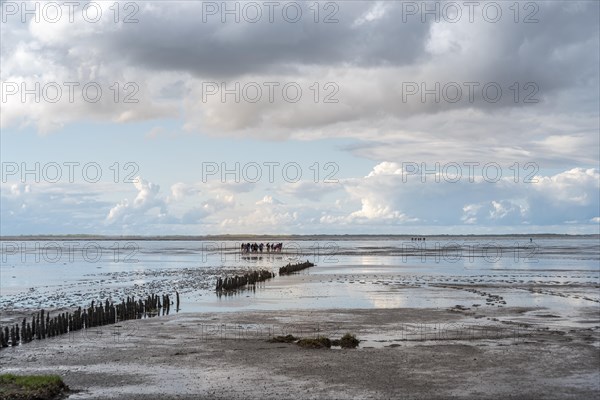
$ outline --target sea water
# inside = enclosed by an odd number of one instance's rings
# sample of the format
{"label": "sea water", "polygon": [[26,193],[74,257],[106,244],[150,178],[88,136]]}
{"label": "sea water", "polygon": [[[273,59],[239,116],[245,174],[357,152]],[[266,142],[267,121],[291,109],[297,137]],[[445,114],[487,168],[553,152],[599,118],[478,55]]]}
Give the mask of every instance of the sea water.
{"label": "sea water", "polygon": [[[538,306],[561,308],[599,304],[600,272],[600,237],[596,235],[574,236],[560,235],[504,236],[445,236],[421,238],[406,236],[381,236],[275,237],[261,242],[283,242],[282,252],[242,253],[239,240],[110,240],[106,239],[36,240],[1,240],[0,291],[0,308],[5,309],[78,306],[88,304],[91,300],[110,299],[118,301],[127,296],[180,292],[182,299],[182,311],[258,309],[442,307],[458,304],[489,306],[481,298],[482,287],[490,287],[507,298],[507,306]],[[273,279],[252,290],[240,291],[231,296],[217,296],[213,288],[217,278],[263,268],[276,272],[282,265],[309,260],[317,265],[298,274]],[[478,288],[475,293],[467,288]]]}

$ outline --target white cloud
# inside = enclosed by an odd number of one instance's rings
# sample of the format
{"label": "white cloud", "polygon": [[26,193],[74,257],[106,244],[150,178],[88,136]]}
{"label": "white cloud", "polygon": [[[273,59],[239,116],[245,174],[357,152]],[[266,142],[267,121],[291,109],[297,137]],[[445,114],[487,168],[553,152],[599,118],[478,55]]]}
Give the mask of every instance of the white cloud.
{"label": "white cloud", "polygon": [[[176,183],[164,194],[158,185],[140,177],[128,187],[134,190],[119,202],[112,202],[106,197],[115,193],[114,184],[81,185],[57,184],[13,184],[2,187],[1,213],[3,234],[41,232],[34,227],[41,226],[56,232],[98,232],[100,226],[103,233],[143,232],[147,234],[192,232],[203,229],[213,233],[285,233],[368,231],[376,232],[380,229],[413,229],[417,227],[468,227],[473,230],[514,226],[570,227],[584,231],[598,222],[598,214],[600,173],[595,169],[576,168],[549,176],[537,175],[537,183],[514,182],[513,177],[506,177],[494,184],[481,179],[469,182],[466,178],[457,183],[435,182],[433,175],[423,184],[418,176],[410,176],[404,181],[397,162],[386,162],[375,165],[367,176],[340,180],[337,190],[323,195],[346,193],[343,197],[328,201],[306,202],[307,197],[298,190],[289,190],[288,184],[272,189],[278,193],[285,193],[285,202],[259,189],[234,193],[219,189],[222,184]],[[298,186],[306,188],[313,183],[305,182]]]}
{"label": "white cloud", "polygon": [[354,21],[353,26],[355,27],[359,27],[364,24],[381,19],[385,15],[386,11],[386,2],[382,1],[375,1],[371,8],[358,18]]}
{"label": "white cloud", "polygon": [[577,168],[550,176],[537,176],[537,183],[515,182],[514,177],[505,177],[495,184],[480,178],[470,182],[466,176],[454,184],[440,179],[438,184],[435,175],[427,175],[424,184],[419,176],[403,175],[401,166],[393,162],[384,162],[375,166],[366,177],[346,180],[341,183],[350,197],[360,204],[360,208],[343,216],[337,213],[321,216],[321,222],[328,223],[367,221],[372,224],[421,225],[458,225],[463,224],[484,226],[533,224],[538,225],[563,223],[568,220],[584,224],[596,215],[599,202],[600,176],[598,170]]}
{"label": "white cloud", "polygon": [[576,168],[548,177],[535,177],[536,182],[532,183],[532,187],[552,203],[572,205],[577,206],[598,205],[598,190],[600,190],[600,176],[597,169],[591,169]]}
{"label": "white cloud", "polygon": [[116,223],[123,223],[137,225],[146,223],[145,219],[151,211],[153,218],[162,218],[166,217],[167,213],[165,201],[159,195],[160,190],[159,186],[138,176],[133,184],[138,192],[133,201],[125,199],[110,209],[106,218],[107,223],[113,224]]}
{"label": "white cloud", "polygon": [[265,195],[262,199],[256,202],[256,205],[278,205],[283,204],[283,202],[269,195]]}
{"label": "white cloud", "polygon": [[399,223],[406,222],[415,222],[419,219],[413,218],[409,218],[404,214],[396,210],[391,209],[390,205],[386,204],[376,203],[372,199],[366,198],[365,199],[361,199],[362,207],[359,211],[352,212],[349,217],[350,220],[358,219],[375,220],[392,220]]}

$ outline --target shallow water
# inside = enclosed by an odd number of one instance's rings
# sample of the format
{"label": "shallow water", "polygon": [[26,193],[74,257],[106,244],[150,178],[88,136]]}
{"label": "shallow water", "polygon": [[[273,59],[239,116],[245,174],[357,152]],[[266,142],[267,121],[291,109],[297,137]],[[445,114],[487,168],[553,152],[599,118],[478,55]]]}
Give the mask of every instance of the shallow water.
{"label": "shallow water", "polygon": [[[469,307],[527,306],[537,306],[568,311],[571,307],[599,305],[600,271],[600,240],[598,236],[569,236],[527,237],[489,236],[428,237],[426,241],[414,241],[407,238],[348,240],[341,238],[326,241],[308,240],[284,241],[284,253],[240,255],[238,241],[168,241],[160,240],[118,241],[112,240],[2,241],[2,262],[0,268],[0,307],[4,309],[79,306],[96,299],[112,298],[118,300],[129,295],[142,296],[149,293],[173,293],[176,289],[182,295],[182,311],[233,311],[243,309],[372,308],[413,307],[449,307],[459,304]],[[284,264],[306,260],[314,262],[317,266],[299,274],[273,279],[251,291],[247,290],[231,296],[217,297],[213,290],[216,277],[264,267],[275,271]],[[506,305],[499,302],[486,303],[487,294],[501,296]]]}

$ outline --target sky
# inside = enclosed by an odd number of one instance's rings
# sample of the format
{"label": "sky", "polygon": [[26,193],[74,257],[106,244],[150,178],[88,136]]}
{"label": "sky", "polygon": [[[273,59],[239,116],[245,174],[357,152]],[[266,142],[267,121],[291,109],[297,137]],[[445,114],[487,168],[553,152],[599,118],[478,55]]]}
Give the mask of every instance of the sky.
{"label": "sky", "polygon": [[280,234],[385,234],[600,233],[600,43],[600,3],[596,1],[449,1],[250,1],[210,2],[190,1],[1,1],[0,148],[2,171],[0,197],[0,234],[205,235],[231,233]]}

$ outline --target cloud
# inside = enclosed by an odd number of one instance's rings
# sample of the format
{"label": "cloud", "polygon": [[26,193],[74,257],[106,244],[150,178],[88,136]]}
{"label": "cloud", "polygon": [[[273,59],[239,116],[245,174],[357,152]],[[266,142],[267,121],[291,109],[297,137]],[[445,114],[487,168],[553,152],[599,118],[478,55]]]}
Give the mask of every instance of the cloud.
{"label": "cloud", "polygon": [[599,173],[597,169],[591,169],[576,168],[548,177],[539,176],[534,178],[533,186],[540,196],[555,204],[565,204],[575,206],[584,206],[597,205],[599,196],[595,189],[600,189]]}
{"label": "cloud", "polygon": [[[241,23],[222,23],[220,13],[208,15],[205,4],[193,2],[139,4],[138,24],[115,24],[105,19],[94,25],[79,18],[73,23],[22,23],[15,17],[1,27],[4,40],[1,65],[3,82],[24,82],[30,87],[36,83],[79,81],[74,95],[81,100],[83,83],[98,82],[104,94],[97,104],[79,100],[70,104],[65,95],[58,103],[21,103],[18,96],[11,96],[0,118],[1,127],[36,126],[41,132],[51,132],[79,120],[111,121],[118,124],[168,118],[178,120],[185,131],[206,135],[246,137],[268,140],[341,138],[355,140],[347,150],[375,161],[402,159],[421,161],[443,160],[513,162],[535,161],[546,167],[568,168],[596,166],[598,139],[599,41],[598,2],[539,4],[538,23],[514,23],[512,12],[507,9],[498,23],[485,22],[478,7],[474,21],[469,21],[467,9],[457,22],[407,14],[403,2],[360,2],[318,3],[320,23],[314,23],[314,5],[300,2],[304,19],[292,24],[281,17],[281,6],[275,13],[274,23],[263,17],[258,23],[247,23],[243,9]],[[204,84],[213,82],[231,89],[238,83],[243,97],[245,84],[259,85],[264,93],[258,101],[222,99],[221,93],[207,97]],[[281,91],[286,84],[297,84],[303,92],[299,102],[287,101]],[[482,90],[490,83],[503,91],[498,101],[488,101]],[[268,96],[267,82],[277,83],[274,102]],[[123,97],[134,92],[138,103],[125,103]],[[114,102],[113,82],[119,82],[119,101]],[[333,12],[337,23],[323,23],[322,19]],[[415,83],[418,93],[407,95],[407,85]],[[135,83],[137,88],[125,89],[125,83]],[[160,129],[149,132],[152,137],[162,133]],[[436,94],[422,95],[433,88]],[[324,102],[329,96],[338,102]]]}
{"label": "cloud", "polygon": [[469,204],[463,207],[463,214],[460,220],[466,224],[474,224],[478,223],[484,225],[519,225],[525,223],[529,224],[528,217],[528,206],[521,204],[512,199],[510,200],[502,200],[498,201],[494,200],[478,203],[480,204]]}
{"label": "cloud", "polygon": [[[536,23],[514,23],[514,13],[503,2],[503,19],[495,24],[483,20],[480,5],[475,12],[475,21],[469,21],[467,9],[458,22],[406,14],[406,2],[356,1],[344,2],[299,2],[304,18],[293,24],[282,18],[282,4],[275,11],[275,22],[268,21],[266,12],[258,23],[238,22],[222,23],[222,14],[207,14],[206,2],[141,2],[136,12],[137,24],[115,24],[110,17],[93,24],[76,17],[75,23],[21,22],[19,15],[1,25],[0,66],[3,96],[0,126],[4,134],[32,127],[48,135],[80,122],[96,122],[125,133],[140,127],[148,139],[187,141],[191,135],[271,141],[293,140],[340,144],[347,157],[372,160],[372,171],[357,173],[335,183],[300,182],[267,187],[247,182],[222,182],[216,174],[207,182],[181,182],[176,167],[169,170],[172,181],[162,182],[163,192],[153,177],[147,177],[116,196],[109,186],[13,185],[2,187],[2,228],[20,232],[42,228],[85,231],[100,226],[107,231],[139,230],[150,233],[202,227],[225,231],[339,229],[398,229],[405,226],[492,228],[503,226],[584,226],[598,223],[599,78],[599,2],[541,2]],[[431,183],[407,178],[407,164],[432,167],[438,162],[442,170],[452,163],[498,163],[506,174],[494,185],[479,175],[472,181]],[[23,86],[38,89],[42,101],[34,101],[35,94],[9,94]],[[113,16],[112,3],[100,2],[104,15]],[[98,86],[103,94],[96,102],[86,99]],[[48,99],[57,86],[63,93],[55,103]],[[247,99],[257,87],[263,92],[255,102]],[[66,82],[76,82],[72,102]],[[207,83],[219,89],[217,93],[207,94]],[[288,96],[300,87],[298,102]],[[250,3],[235,2],[243,13]],[[223,87],[240,91],[223,95]],[[489,98],[499,87],[498,100]],[[40,2],[26,2],[30,8]]]}
{"label": "cloud", "polygon": [[181,200],[187,197],[192,196],[198,195],[202,192],[198,185],[192,185],[186,184],[182,182],[178,182],[171,186],[171,193],[167,200],[168,203]]}
{"label": "cloud", "polygon": [[353,26],[358,27],[364,24],[381,19],[385,15],[387,7],[387,3],[382,1],[378,1],[373,4],[371,8],[358,18],[354,21]]}
{"label": "cloud", "polygon": [[120,223],[130,225],[135,225],[147,223],[148,214],[152,211],[152,217],[158,220],[167,216],[166,201],[159,196],[160,186],[143,179],[138,176],[133,184],[138,192],[136,196],[132,201],[125,199],[110,209],[106,218],[106,222],[110,224]]}
{"label": "cloud", "polygon": [[2,185],[0,192],[0,234],[4,235],[19,234],[91,233],[97,231],[97,226],[104,217],[102,210],[110,207],[110,202],[103,197],[107,189],[105,185],[58,184],[36,183],[30,184],[16,183],[18,184]]}
{"label": "cloud", "polygon": [[125,197],[116,203],[108,200],[107,194],[115,194],[115,184],[80,185],[74,184],[16,184],[2,186],[1,199],[2,234],[31,233],[103,233],[116,234],[142,232],[146,234],[219,233],[302,233],[335,232],[394,232],[426,228],[440,230],[447,229],[466,232],[506,229],[510,227],[541,227],[545,229],[587,232],[598,224],[598,206],[600,202],[600,172],[596,169],[575,168],[551,175],[536,174],[531,183],[515,181],[513,176],[504,177],[494,183],[479,176],[471,181],[466,175],[454,183],[446,181],[443,175],[427,174],[424,183],[419,175],[409,174],[399,163],[387,161],[377,164],[363,177],[341,179],[332,191],[318,184],[314,195],[323,200],[307,202],[307,195],[297,188],[310,187],[311,182],[270,188],[275,193],[285,193],[285,202],[262,188],[236,194],[226,190],[218,190],[220,183],[204,186],[200,183],[176,183],[164,194],[159,185],[140,177],[129,188]]}
{"label": "cloud", "polygon": [[[137,193],[133,201],[127,198],[114,205],[109,211],[105,221],[109,225],[121,225],[127,227],[144,227],[151,230],[165,225],[180,226],[209,223],[222,211],[236,206],[234,195],[228,193],[231,189],[230,185],[220,184],[214,184],[208,185],[201,190],[202,184],[188,184],[179,182],[171,186],[170,194],[165,196],[161,193],[159,185],[137,176],[134,185]],[[210,192],[210,197],[202,201],[201,194]],[[224,190],[214,189],[220,187]]]}
{"label": "cloud", "polygon": [[277,199],[269,195],[265,195],[262,199],[256,202],[256,205],[279,205],[284,204],[284,203]]}
{"label": "cloud", "polygon": [[281,190],[282,193],[297,199],[305,199],[313,201],[319,201],[329,194],[337,192],[343,189],[339,182],[314,182],[300,181],[302,182],[288,183],[283,186]]}
{"label": "cloud", "polygon": [[465,174],[454,183],[443,173],[424,175],[424,182],[421,174],[414,175],[395,162],[384,162],[375,166],[365,178],[353,178],[342,181],[342,185],[350,197],[361,207],[343,216],[338,212],[322,216],[320,222],[335,224],[344,221],[348,223],[393,224],[398,226],[407,225],[420,226],[425,225],[442,226],[463,225],[493,226],[500,225],[554,225],[572,221],[585,224],[595,217],[600,203],[600,174],[598,170],[577,168],[548,176],[535,176],[530,184],[510,177],[504,177],[494,183],[490,177],[484,177],[480,171],[473,174],[473,181]]}
{"label": "cloud", "polygon": [[387,220],[398,223],[409,222],[415,222],[419,220],[415,218],[409,218],[404,214],[396,210],[393,210],[388,204],[375,202],[369,198],[361,198],[362,208],[358,211],[352,212],[349,217],[350,220],[360,220],[362,219],[370,221]]}
{"label": "cloud", "polygon": [[195,224],[204,223],[206,218],[214,215],[223,210],[235,207],[235,201],[233,195],[223,196],[224,197],[218,196],[214,199],[210,199],[202,203],[201,207],[194,207],[184,213],[180,220],[181,224]]}

